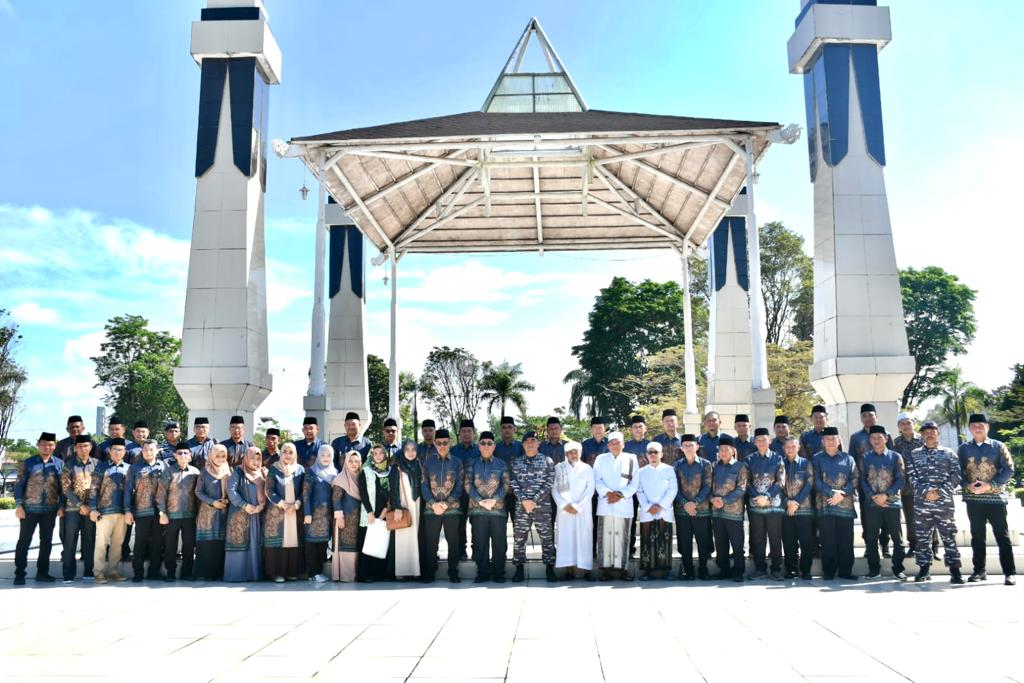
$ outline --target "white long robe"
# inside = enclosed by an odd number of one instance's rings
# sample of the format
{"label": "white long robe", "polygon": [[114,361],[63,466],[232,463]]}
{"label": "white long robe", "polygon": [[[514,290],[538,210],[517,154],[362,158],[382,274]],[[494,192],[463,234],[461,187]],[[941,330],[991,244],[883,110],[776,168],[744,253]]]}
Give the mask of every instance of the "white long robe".
{"label": "white long robe", "polygon": [[[639,468],[637,457],[633,454],[623,451],[617,458],[609,452],[598,455],[594,465],[595,486],[598,496],[597,515],[631,519],[633,515],[633,497],[637,490],[639,482]],[[608,502],[607,495],[612,492],[620,492],[624,498],[613,504]]]}
{"label": "white long robe", "polygon": [[[594,474],[592,468],[581,460],[572,465],[566,460],[555,466],[555,482],[552,488],[552,494],[557,508],[556,525],[556,567],[576,567],[586,570],[591,570],[593,565],[593,539],[592,498],[595,488]],[[564,511],[565,507],[571,504],[578,514],[572,514]],[[563,491],[558,489],[564,486],[568,482],[568,489]]]}
{"label": "white long robe", "polygon": [[[637,491],[638,507],[638,521],[642,523],[659,519],[670,523],[674,523],[674,515],[673,504],[678,488],[678,484],[674,468],[661,462],[656,468],[651,463],[641,469],[639,475],[639,486]],[[656,515],[651,515],[648,511],[653,504],[658,504],[662,510]]]}

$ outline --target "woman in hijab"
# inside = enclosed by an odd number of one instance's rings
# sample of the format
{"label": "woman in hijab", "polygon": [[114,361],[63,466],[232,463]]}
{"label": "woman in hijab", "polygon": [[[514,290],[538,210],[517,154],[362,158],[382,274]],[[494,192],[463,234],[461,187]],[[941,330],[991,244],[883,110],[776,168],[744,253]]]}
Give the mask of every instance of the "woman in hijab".
{"label": "woman in hijab", "polygon": [[197,554],[195,570],[196,576],[202,579],[214,581],[222,579],[224,573],[226,520],[229,505],[228,494],[228,486],[231,469],[228,464],[228,456],[226,447],[219,444],[213,447],[196,487],[196,495],[198,499],[197,528]]}
{"label": "woman in hijab", "polygon": [[407,440],[403,443],[402,450],[391,469],[389,481],[390,508],[396,512],[396,517],[408,515],[411,519],[411,526],[395,530],[393,535],[395,551],[394,572],[400,582],[420,575],[420,540],[419,536],[421,499],[420,492],[422,477],[421,464],[417,457],[417,445],[415,441]]}
{"label": "woman in hijab", "polygon": [[[385,514],[390,500],[390,484],[391,462],[383,445],[378,444],[373,446],[370,455],[360,473],[358,480],[363,511],[360,527],[360,547],[362,547],[368,524],[386,524]],[[370,556],[363,553],[360,559],[357,577],[360,582],[370,582],[394,578],[394,534],[390,534],[390,538],[387,556],[383,559]]]}
{"label": "woman in hijab", "polygon": [[306,473],[303,484],[302,497],[304,514],[305,538],[305,555],[309,580],[321,583],[329,581],[323,570],[327,552],[327,544],[331,537],[332,505],[332,483],[338,472],[334,465],[334,448],[329,445],[322,445],[318,451],[316,460]]}
{"label": "woman in hijab", "polygon": [[341,472],[332,481],[332,499],[334,514],[332,566],[332,577],[334,581],[352,582],[356,580],[360,540],[361,496],[358,483],[362,464],[361,454],[355,450],[351,450],[346,453]]}
{"label": "woman in hijab", "polygon": [[302,544],[302,527],[303,517],[299,512],[302,507],[302,485],[304,477],[304,468],[297,463],[297,452],[293,443],[285,443],[281,449],[280,459],[268,469],[267,508],[264,523],[264,561],[265,573],[277,583],[283,583],[286,579],[293,580],[305,572]]}
{"label": "woman in hijab", "polygon": [[233,469],[228,480],[227,495],[230,505],[227,516],[224,567],[224,580],[229,582],[258,581],[262,579],[262,539],[263,535],[262,514],[267,503],[266,486],[266,471],[262,467],[262,455],[258,448],[250,447],[246,452],[242,465]]}

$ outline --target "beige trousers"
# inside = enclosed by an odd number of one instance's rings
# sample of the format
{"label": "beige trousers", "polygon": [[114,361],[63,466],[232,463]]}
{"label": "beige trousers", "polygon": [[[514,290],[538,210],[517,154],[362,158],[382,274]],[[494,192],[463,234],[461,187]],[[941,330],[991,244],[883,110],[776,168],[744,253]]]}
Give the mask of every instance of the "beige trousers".
{"label": "beige trousers", "polygon": [[96,523],[96,533],[94,563],[94,576],[100,576],[106,572],[108,558],[112,572],[117,572],[121,557],[122,545],[127,528],[123,514],[103,514]]}

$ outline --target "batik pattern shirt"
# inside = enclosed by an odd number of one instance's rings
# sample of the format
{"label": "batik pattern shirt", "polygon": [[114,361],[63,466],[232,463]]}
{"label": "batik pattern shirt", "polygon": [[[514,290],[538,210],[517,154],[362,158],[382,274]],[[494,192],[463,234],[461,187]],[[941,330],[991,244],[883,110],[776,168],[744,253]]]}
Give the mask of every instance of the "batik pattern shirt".
{"label": "batik pattern shirt", "polygon": [[784,464],[785,472],[785,483],[783,497],[784,511],[789,501],[796,501],[799,505],[794,515],[799,516],[814,515],[812,494],[814,486],[814,469],[811,461],[798,455],[792,460],[786,459]]}
{"label": "batik pattern shirt", "polygon": [[222,479],[217,478],[204,468],[200,474],[196,486],[195,493],[198,500],[196,520],[196,538],[200,541],[225,541],[227,508],[221,509],[214,507],[214,503],[222,500],[228,502],[228,488],[230,475]]}
{"label": "batik pattern shirt", "polygon": [[195,491],[199,481],[200,471],[195,466],[187,465],[184,470],[176,463],[167,466],[161,479],[157,495],[157,505],[160,513],[164,514],[171,519],[187,519],[196,517],[197,507]]}
{"label": "batik pattern shirt", "polygon": [[14,488],[15,505],[23,508],[27,513],[44,514],[54,513],[62,506],[61,476],[64,462],[53,456],[44,462],[39,455],[28,458],[20,463],[18,474]]}
{"label": "batik pattern shirt", "polygon": [[706,517],[711,515],[709,500],[711,494],[712,466],[708,460],[697,456],[691,464],[684,456],[674,464],[674,468],[678,485],[678,489],[674,507],[676,516],[688,516],[684,507],[687,502],[695,502],[698,517]]}
{"label": "batik pattern shirt", "polygon": [[[1002,442],[992,439],[987,439],[979,444],[973,440],[960,446],[958,452],[958,456],[962,471],[963,491],[963,500],[967,503],[1007,504],[1008,499],[1007,484],[1013,475],[1013,465],[1008,449]],[[985,493],[976,493],[972,491],[972,484],[976,481],[988,483],[992,488]]]}
{"label": "batik pattern shirt", "polygon": [[899,453],[887,449],[879,455],[874,449],[863,455],[860,486],[861,493],[865,498],[865,504],[872,507],[879,507],[872,497],[881,493],[887,497],[888,507],[898,509],[902,507],[901,494],[905,480],[903,460]]}
{"label": "batik pattern shirt", "polygon": [[98,459],[90,457],[84,462],[75,456],[74,461],[66,461],[61,473],[61,485],[62,493],[66,502],[66,510],[79,512],[82,505],[88,505],[92,486],[92,480],[99,465]]}
{"label": "batik pattern shirt", "polygon": [[[493,456],[489,459],[481,457],[475,459],[465,467],[465,488],[469,495],[469,509],[468,514],[472,516],[502,516],[506,515],[505,502],[505,496],[510,486],[509,466],[502,460]],[[492,509],[488,510],[480,505],[481,500],[492,499],[496,501]]]}
{"label": "batik pattern shirt", "polygon": [[[839,451],[833,457],[824,452],[816,455],[813,461],[815,480],[816,499],[818,514],[855,518],[856,514],[853,495],[858,479],[858,469],[854,458],[849,454]],[[833,496],[833,490],[841,490],[844,495],[839,505],[829,505],[826,501]]]}
{"label": "batik pattern shirt", "polygon": [[712,497],[722,497],[723,508],[712,507],[711,513],[713,517],[738,521],[742,521],[744,508],[744,497],[749,484],[749,471],[746,464],[734,458],[730,463],[724,463],[719,460],[712,466]]}
{"label": "batik pattern shirt", "polygon": [[148,463],[143,459],[130,466],[125,487],[125,509],[131,512],[134,517],[151,517],[157,514],[156,498],[160,479],[166,466],[158,457],[152,464]]}
{"label": "batik pattern shirt", "polygon": [[[783,513],[782,502],[782,496],[785,483],[785,473],[784,458],[779,453],[769,450],[764,456],[757,452],[745,461],[749,471],[748,494],[752,500],[747,511],[752,514],[779,514]],[[758,507],[753,502],[753,498],[764,495],[768,498],[770,504],[766,507]]]}
{"label": "batik pattern shirt", "polygon": [[424,477],[421,486],[421,492],[426,505],[423,514],[434,517],[435,513],[431,507],[433,503],[447,503],[447,508],[442,515],[448,516],[461,514],[460,507],[460,498],[464,490],[464,469],[463,462],[449,453],[445,458],[437,454],[429,456],[423,466]]}
{"label": "batik pattern shirt", "polygon": [[130,466],[124,461],[116,465],[109,461],[102,463],[92,478],[92,486],[90,496],[89,506],[92,511],[98,511],[101,515],[114,514],[122,514],[127,511],[125,504],[125,490]]}

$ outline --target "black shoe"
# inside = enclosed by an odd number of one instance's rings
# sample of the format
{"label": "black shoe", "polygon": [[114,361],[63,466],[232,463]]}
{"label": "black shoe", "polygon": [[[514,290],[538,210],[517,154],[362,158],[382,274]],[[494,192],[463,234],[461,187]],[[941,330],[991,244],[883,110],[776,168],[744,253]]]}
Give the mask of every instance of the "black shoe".
{"label": "black shoe", "polygon": [[711,576],[709,580],[718,581],[723,581],[731,579],[733,577],[728,573],[724,572],[720,572]]}
{"label": "black shoe", "polygon": [[466,561],[470,558],[469,557],[466,551],[464,550],[460,552],[459,560],[462,561]]}
{"label": "black shoe", "polygon": [[889,547],[883,547],[882,550],[882,557],[888,559],[892,557],[891,551],[890,551]]}
{"label": "black shoe", "polygon": [[962,585],[966,583],[962,575],[960,566],[958,565],[952,565],[949,567],[950,573],[950,583],[956,585]]}
{"label": "black shoe", "polygon": [[639,578],[640,581],[647,582],[651,582],[652,578],[649,573],[643,573]]}
{"label": "black shoe", "polygon": [[488,577],[479,575],[474,578],[473,583],[476,584],[480,584],[485,583],[490,580],[490,577]]}
{"label": "black shoe", "polygon": [[558,581],[558,578],[552,565],[546,565],[546,569],[545,571],[546,577],[546,581],[550,583],[554,583]]}
{"label": "black shoe", "polygon": [[811,573],[804,573],[800,575],[800,579],[810,581],[808,580],[813,580],[813,577]]}
{"label": "black shoe", "polygon": [[449,576],[449,582],[453,584],[456,584],[461,583],[462,579],[457,575],[452,575],[454,576]]}
{"label": "black shoe", "polygon": [[164,581],[167,583],[171,583],[175,582],[175,578],[174,574],[168,574],[164,577]]}
{"label": "black shoe", "polygon": [[930,569],[930,565],[922,565],[919,569],[919,571],[914,580],[916,582],[923,582],[931,580]]}
{"label": "black shoe", "polygon": [[709,581],[709,575],[708,571],[706,567],[702,567],[698,569],[697,578],[702,581]]}
{"label": "black shoe", "polygon": [[433,576],[423,576],[420,581],[421,583],[426,584],[431,584],[435,582],[435,577]]}
{"label": "black shoe", "polygon": [[516,569],[512,581],[516,583],[522,583],[525,579],[525,570],[523,565],[516,565]]}
{"label": "black shoe", "polygon": [[54,583],[57,579],[51,575],[46,574],[42,575],[38,575],[33,579],[37,582],[42,583]]}
{"label": "black shoe", "polygon": [[575,569],[569,569],[564,572],[561,580],[568,582],[572,582],[576,580]]}
{"label": "black shoe", "polygon": [[798,578],[798,573],[795,571],[790,570],[792,571],[787,571],[785,574],[785,578],[788,579],[794,579]]}
{"label": "black shoe", "polygon": [[620,580],[629,582],[634,580],[634,576],[624,569],[620,575]]}
{"label": "black shoe", "polygon": [[586,571],[583,577],[583,580],[589,582],[596,582],[596,578],[591,571]]}
{"label": "black shoe", "polygon": [[13,581],[13,585],[18,586],[25,585],[26,581],[25,577],[21,576],[16,576]]}
{"label": "black shoe", "polygon": [[840,574],[838,578],[850,581],[856,581],[860,578],[856,575],[850,574]]}
{"label": "black shoe", "polygon": [[984,571],[974,571],[967,580],[971,583],[979,582],[983,581],[987,581],[987,573]]}
{"label": "black shoe", "polygon": [[902,582],[906,582],[908,578],[905,572],[901,571],[898,572],[894,574],[894,578]]}
{"label": "black shoe", "polygon": [[142,583],[143,581],[143,576],[141,575],[134,575],[131,579],[132,584],[133,583]]}
{"label": "black shoe", "polygon": [[493,580],[494,582],[499,584],[503,584],[506,582],[506,578],[503,574],[499,576],[495,576]]}
{"label": "black shoe", "polygon": [[1005,575],[1004,580],[1004,585],[1011,586],[1016,585],[1015,575]]}
{"label": "black shoe", "polygon": [[737,583],[741,583],[744,582],[744,577],[742,573],[743,572],[737,572],[733,577],[733,581]]}

